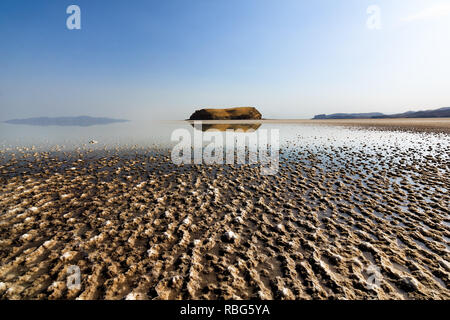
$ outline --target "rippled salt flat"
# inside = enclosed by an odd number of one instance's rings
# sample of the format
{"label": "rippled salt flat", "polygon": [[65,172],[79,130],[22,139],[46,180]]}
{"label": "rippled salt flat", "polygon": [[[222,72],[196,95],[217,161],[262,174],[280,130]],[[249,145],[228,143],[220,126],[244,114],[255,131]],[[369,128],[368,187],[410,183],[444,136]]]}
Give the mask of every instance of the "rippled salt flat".
{"label": "rippled salt flat", "polygon": [[[260,129],[279,129],[281,141],[280,171],[274,176],[262,176],[255,165],[174,165],[170,159],[170,132],[178,127],[193,130],[187,123],[166,123],[163,129],[152,132],[157,127],[141,128],[141,136],[129,127],[121,130],[97,129],[61,133],[44,142],[36,131],[31,137],[34,143],[11,136],[4,141],[0,156],[0,298],[77,299],[120,299],[132,297],[142,299],[368,299],[450,299],[450,287],[449,136],[442,134],[397,132],[325,126],[263,124]],[[78,265],[83,275],[81,288],[74,290],[66,287],[65,280],[69,265]],[[367,286],[370,267],[380,268],[380,286]],[[90,139],[98,140],[100,144],[88,145]]]}

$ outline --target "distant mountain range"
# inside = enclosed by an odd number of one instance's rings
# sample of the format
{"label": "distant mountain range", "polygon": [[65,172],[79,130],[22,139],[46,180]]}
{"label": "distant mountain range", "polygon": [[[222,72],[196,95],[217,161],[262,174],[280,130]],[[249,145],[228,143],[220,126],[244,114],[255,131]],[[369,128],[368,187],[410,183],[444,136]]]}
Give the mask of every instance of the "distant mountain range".
{"label": "distant mountain range", "polygon": [[6,123],[20,125],[48,126],[80,126],[84,127],[96,125],[105,125],[113,123],[123,122],[127,122],[129,120],[118,119],[114,119],[103,117],[77,116],[79,117],[41,117],[22,119],[14,119],[5,121]]}
{"label": "distant mountain range", "polygon": [[313,120],[330,119],[372,119],[395,118],[441,118],[450,117],[450,107],[446,107],[440,109],[421,111],[411,111],[403,113],[388,115],[381,113],[373,112],[375,113],[337,113],[328,115],[322,114],[314,116]]}

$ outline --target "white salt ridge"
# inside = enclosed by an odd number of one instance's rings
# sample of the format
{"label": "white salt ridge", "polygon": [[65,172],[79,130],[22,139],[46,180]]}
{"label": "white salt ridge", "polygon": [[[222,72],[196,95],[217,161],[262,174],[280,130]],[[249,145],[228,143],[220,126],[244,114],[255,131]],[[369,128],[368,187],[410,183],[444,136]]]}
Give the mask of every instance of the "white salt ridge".
{"label": "white salt ridge", "polygon": [[138,295],[139,294],[133,292],[129,293],[126,297],[125,300],[137,300],[138,296]]}
{"label": "white salt ridge", "polygon": [[151,257],[152,257],[157,254],[157,249],[156,251],[153,247],[148,250],[147,251],[148,256]]}
{"label": "white salt ridge", "polygon": [[447,271],[450,271],[450,263],[445,260],[442,259],[440,262],[440,265],[444,267]]}
{"label": "white salt ridge", "polygon": [[177,275],[173,277],[172,276],[171,283],[172,281],[172,285],[174,285],[181,279],[183,278],[179,275]]}
{"label": "white salt ridge", "polygon": [[45,248],[49,248],[50,247],[55,243],[57,242],[54,240],[47,240],[49,241],[45,241],[43,244],[44,249]]}
{"label": "white salt ridge", "polygon": [[18,207],[20,208],[15,208],[8,211],[8,214],[13,214],[21,210],[23,208]]}
{"label": "white salt ridge", "polygon": [[164,232],[164,234],[166,237],[166,238],[170,239],[172,237],[170,233],[168,232]]}
{"label": "white salt ridge", "polygon": [[11,287],[6,290],[7,294],[12,295],[15,293],[16,293],[16,288],[12,287]]}
{"label": "white salt ridge", "polygon": [[27,233],[26,233],[24,234],[20,237],[21,240],[25,240],[26,241],[31,239],[32,237],[33,236]]}
{"label": "white salt ridge", "polygon": [[50,290],[54,290],[58,288],[62,283],[61,281],[55,281],[47,288]]}
{"label": "white salt ridge", "polygon": [[238,271],[239,270],[235,267],[230,265],[227,269],[230,274],[234,277],[237,275]]}
{"label": "white salt ridge", "polygon": [[243,223],[243,221],[242,217],[239,216],[235,218],[235,221],[241,224]]}
{"label": "white salt ridge", "polygon": [[89,242],[100,242],[104,240],[105,238],[105,234],[101,233],[101,234],[95,236],[89,239]]}
{"label": "white salt ridge", "polygon": [[268,299],[268,298],[264,292],[262,291],[258,291],[258,295],[261,300],[265,300]]}
{"label": "white salt ridge", "polygon": [[233,240],[237,238],[237,235],[232,231],[227,231],[225,234],[226,239],[231,240]]}
{"label": "white salt ridge", "polygon": [[77,252],[73,251],[68,251],[64,253],[64,254],[59,258],[64,261],[65,260],[70,260],[74,258],[76,256]]}

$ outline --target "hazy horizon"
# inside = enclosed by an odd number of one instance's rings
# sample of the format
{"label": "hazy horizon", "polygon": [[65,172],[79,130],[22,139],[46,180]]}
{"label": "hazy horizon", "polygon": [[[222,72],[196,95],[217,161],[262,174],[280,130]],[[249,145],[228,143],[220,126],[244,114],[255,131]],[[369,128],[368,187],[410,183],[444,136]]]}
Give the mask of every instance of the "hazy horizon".
{"label": "hazy horizon", "polygon": [[[143,120],[148,121],[142,118],[138,119],[112,118],[107,115],[97,116],[93,116],[86,114],[78,114],[80,115],[66,116],[48,116],[44,115],[33,117],[20,118],[1,120],[0,118],[0,122],[3,122],[11,124],[17,124],[10,121],[32,120],[41,119],[39,118],[50,119],[66,119],[64,118],[74,119],[82,117],[87,117],[93,119],[104,119],[123,122],[135,121],[139,120]],[[275,118],[269,118],[263,116],[262,120],[310,120],[313,118],[279,118],[281,117]],[[174,119],[176,118],[166,119],[161,118],[154,120],[165,121],[176,121],[189,120],[189,117],[181,119]],[[450,108],[450,107],[444,107],[440,108],[429,109],[417,110],[413,111],[429,111],[441,109],[446,109]],[[336,113],[331,113],[326,115],[341,114],[361,114],[359,113],[334,112]],[[379,112],[363,112],[363,114],[377,113]],[[391,113],[385,113],[385,115],[394,115]],[[411,110],[406,111],[401,113],[411,112]],[[25,124],[23,123],[16,123],[19,124]],[[320,115],[319,113],[315,115]]]}
{"label": "hazy horizon", "polygon": [[[450,1],[406,0],[399,1],[375,0],[370,1],[352,0],[341,2],[326,0],[306,2],[296,0],[270,1],[266,0],[224,1],[135,1],[131,4],[125,2],[75,1],[20,1],[5,0],[0,3],[0,33],[2,40],[0,55],[0,121],[43,116],[56,117],[85,115],[135,120],[144,118],[169,120],[188,118],[196,108],[254,106],[267,118],[285,119],[289,118],[308,119],[317,114],[378,112],[389,114],[450,107],[448,88],[450,45]],[[81,8],[81,30],[70,30],[66,27],[67,7],[73,3]],[[380,11],[380,29],[369,28],[367,22],[373,15],[368,8],[374,4]]]}

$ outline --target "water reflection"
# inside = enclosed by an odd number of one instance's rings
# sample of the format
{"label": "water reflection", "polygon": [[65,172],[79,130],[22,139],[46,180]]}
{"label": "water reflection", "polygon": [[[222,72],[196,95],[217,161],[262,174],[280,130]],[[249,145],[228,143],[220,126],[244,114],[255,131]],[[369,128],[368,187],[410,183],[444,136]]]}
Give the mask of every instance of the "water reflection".
{"label": "water reflection", "polygon": [[196,129],[200,127],[203,132],[209,130],[214,129],[219,131],[234,130],[240,130],[247,131],[251,130],[256,131],[262,125],[259,123],[240,123],[236,124],[232,123],[213,123],[215,124],[208,123],[206,124],[204,123],[200,125],[196,125],[193,123],[190,125]]}

